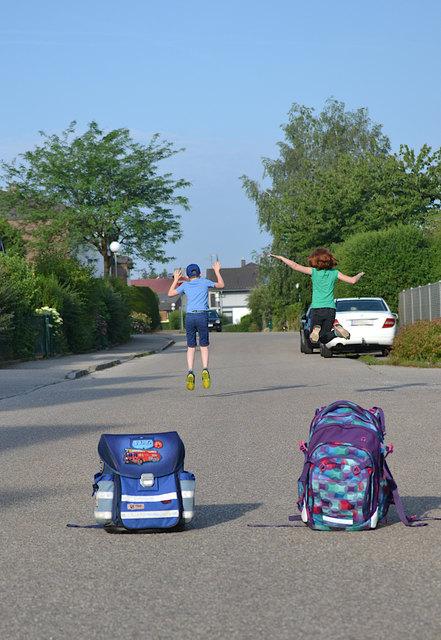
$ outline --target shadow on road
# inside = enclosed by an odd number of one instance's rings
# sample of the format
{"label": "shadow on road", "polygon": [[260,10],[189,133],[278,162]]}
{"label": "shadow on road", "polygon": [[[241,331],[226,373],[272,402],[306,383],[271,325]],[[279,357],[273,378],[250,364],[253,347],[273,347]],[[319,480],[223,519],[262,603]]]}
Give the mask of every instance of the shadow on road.
{"label": "shadow on road", "polygon": [[230,504],[197,505],[195,511],[195,517],[187,529],[203,529],[218,525],[222,523],[237,519],[249,512],[259,508],[262,503],[236,503]]}
{"label": "shadow on road", "polygon": [[[279,386],[268,387],[264,387],[256,389],[245,390],[228,392],[215,394],[211,393],[209,396],[207,395],[206,397],[226,397],[238,395],[243,395],[248,394],[265,392],[270,391],[276,391],[290,389],[304,388],[306,387],[311,388],[313,385],[296,385],[283,386],[277,385]],[[321,385],[315,385],[313,386],[323,386]]]}
{"label": "shadow on road", "polygon": [[369,388],[357,389],[356,391],[360,393],[370,392],[385,391],[393,391],[409,387],[415,387],[430,386],[426,383],[409,383],[405,384],[393,385],[373,388]]}
{"label": "shadow on road", "polygon": [[10,428],[0,428],[0,451],[3,452],[17,448],[22,449],[26,447],[53,441],[58,441],[65,438],[78,437],[85,434],[111,432],[113,427],[99,424],[89,425],[83,425],[71,424],[69,425],[43,426],[39,425],[21,426]]}
{"label": "shadow on road", "polygon": [[[441,514],[431,513],[432,511],[441,509],[441,496],[408,496],[406,497],[401,497],[405,513],[406,513],[407,517],[415,516],[420,517],[428,517],[430,523],[430,517],[439,517]],[[400,519],[394,505],[391,505],[387,515],[387,523],[390,525],[400,523]]]}

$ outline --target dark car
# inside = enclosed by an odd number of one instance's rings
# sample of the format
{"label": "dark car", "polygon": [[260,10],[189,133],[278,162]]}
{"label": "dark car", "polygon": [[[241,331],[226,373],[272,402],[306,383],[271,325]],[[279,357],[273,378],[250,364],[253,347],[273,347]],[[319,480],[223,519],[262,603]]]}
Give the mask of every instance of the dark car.
{"label": "dark car", "polygon": [[222,326],[221,319],[217,311],[213,309],[209,309],[211,310],[208,310],[208,327],[210,331],[214,329],[218,332],[222,332]]}
{"label": "dark car", "polygon": [[300,335],[300,349],[302,353],[308,354],[312,354],[315,349],[319,350],[320,348],[319,344],[314,344],[310,342],[309,337],[311,329],[310,322],[310,307],[305,315],[304,313],[301,318]]}

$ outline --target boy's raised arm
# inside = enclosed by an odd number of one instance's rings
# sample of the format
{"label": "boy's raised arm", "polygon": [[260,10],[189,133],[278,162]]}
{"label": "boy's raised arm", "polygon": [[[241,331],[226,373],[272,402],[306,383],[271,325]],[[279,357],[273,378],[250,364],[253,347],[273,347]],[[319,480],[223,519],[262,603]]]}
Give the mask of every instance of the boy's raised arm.
{"label": "boy's raised arm", "polygon": [[179,279],[182,275],[182,273],[181,269],[175,269],[174,274],[174,279],[172,284],[169,289],[168,294],[169,298],[180,294],[176,290],[176,285]]}
{"label": "boy's raised arm", "polygon": [[217,282],[215,284],[215,288],[220,289],[224,288],[224,281],[220,273],[221,265],[220,261],[216,261],[212,267],[214,271],[217,278]]}

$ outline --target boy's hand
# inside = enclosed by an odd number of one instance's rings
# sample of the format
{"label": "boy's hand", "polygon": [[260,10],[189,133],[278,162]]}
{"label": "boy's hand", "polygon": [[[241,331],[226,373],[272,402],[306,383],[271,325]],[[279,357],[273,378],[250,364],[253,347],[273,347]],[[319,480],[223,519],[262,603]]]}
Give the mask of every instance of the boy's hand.
{"label": "boy's hand", "polygon": [[174,272],[174,283],[176,283],[182,275],[182,270],[180,269],[175,269]]}
{"label": "boy's hand", "polygon": [[212,266],[213,270],[217,273],[220,271],[221,267],[221,264],[218,259]]}

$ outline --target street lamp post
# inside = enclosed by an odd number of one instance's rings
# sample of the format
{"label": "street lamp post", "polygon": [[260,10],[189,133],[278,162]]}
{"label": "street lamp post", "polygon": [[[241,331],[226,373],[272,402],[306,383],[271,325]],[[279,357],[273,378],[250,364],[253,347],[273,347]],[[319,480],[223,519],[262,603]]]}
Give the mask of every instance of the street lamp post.
{"label": "street lamp post", "polygon": [[111,251],[114,255],[114,274],[116,278],[118,274],[117,271],[117,255],[121,247],[120,243],[117,241],[113,241],[110,245],[110,249]]}

